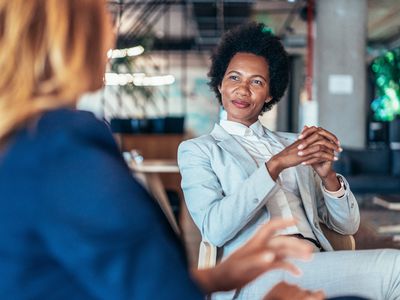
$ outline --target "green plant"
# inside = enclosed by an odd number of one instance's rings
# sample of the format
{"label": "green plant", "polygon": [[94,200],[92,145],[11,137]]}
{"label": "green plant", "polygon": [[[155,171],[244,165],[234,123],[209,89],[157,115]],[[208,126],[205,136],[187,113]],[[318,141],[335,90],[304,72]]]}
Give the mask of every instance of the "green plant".
{"label": "green plant", "polygon": [[383,55],[375,59],[371,67],[372,71],[375,76],[375,82],[378,96],[371,104],[371,108],[374,113],[374,119],[378,121],[391,121],[400,116],[400,92],[399,88],[400,80],[400,48],[398,48],[387,52]]}

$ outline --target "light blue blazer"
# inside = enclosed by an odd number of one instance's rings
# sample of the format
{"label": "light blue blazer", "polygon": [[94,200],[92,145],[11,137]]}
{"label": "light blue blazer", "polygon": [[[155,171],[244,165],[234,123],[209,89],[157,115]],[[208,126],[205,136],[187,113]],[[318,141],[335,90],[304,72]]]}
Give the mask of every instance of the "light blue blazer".
{"label": "light blue blazer", "polygon": [[[188,209],[202,235],[203,239],[222,249],[222,257],[227,255],[240,246],[252,236],[259,226],[269,221],[270,217],[266,204],[281,187],[270,177],[265,165],[258,167],[256,163],[241,144],[237,141],[220,126],[216,124],[211,133],[197,138],[185,141],[180,144],[178,151],[178,162],[182,177],[182,187]],[[358,206],[346,180],[343,178],[346,190],[344,197],[337,199],[322,192],[322,185],[319,177],[310,166],[299,165],[295,167],[296,179],[307,218],[315,235],[324,249],[328,251],[333,250],[320,228],[319,222],[325,223],[330,229],[342,234],[353,234],[358,230],[360,219]],[[282,149],[294,142],[298,136],[292,133],[274,133],[264,128],[265,133],[281,145]]]}

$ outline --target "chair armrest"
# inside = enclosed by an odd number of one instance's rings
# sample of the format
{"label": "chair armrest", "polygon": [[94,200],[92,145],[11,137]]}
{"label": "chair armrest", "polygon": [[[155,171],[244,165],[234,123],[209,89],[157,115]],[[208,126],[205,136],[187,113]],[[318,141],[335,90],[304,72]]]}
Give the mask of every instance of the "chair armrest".
{"label": "chair armrest", "polygon": [[[343,235],[336,232],[330,229],[322,223],[320,223],[321,229],[328,240],[332,246],[334,250],[338,251],[339,250],[355,250],[355,238],[351,235]],[[200,244],[199,251],[198,269],[210,268],[215,266],[217,261],[217,247],[206,241],[202,240]]]}
{"label": "chair armrest", "polygon": [[199,251],[198,269],[204,269],[213,267],[216,265],[217,257],[217,247],[206,241],[202,240],[200,244]]}
{"label": "chair armrest", "polygon": [[334,250],[355,250],[355,240],[353,236],[351,235],[343,235],[336,232],[328,228],[325,224],[321,223],[320,222],[320,227],[325,236],[328,240],[332,246]]}

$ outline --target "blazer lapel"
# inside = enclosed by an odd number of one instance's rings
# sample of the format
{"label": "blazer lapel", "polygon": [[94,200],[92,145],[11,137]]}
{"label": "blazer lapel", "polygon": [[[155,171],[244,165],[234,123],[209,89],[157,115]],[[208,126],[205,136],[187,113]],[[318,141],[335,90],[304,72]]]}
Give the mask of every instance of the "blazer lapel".
{"label": "blazer lapel", "polygon": [[300,166],[295,167],[296,178],[304,208],[309,221],[313,225],[314,216],[317,213],[315,205],[313,203],[312,199],[315,198],[315,189],[314,182],[312,176],[312,172],[310,175],[310,168],[305,166],[300,165]]}
{"label": "blazer lapel", "polygon": [[239,142],[238,142],[219,125],[217,123],[211,133],[214,139],[218,141],[218,146],[226,152],[233,157],[238,164],[249,177],[254,171],[258,168],[256,163],[250,155]]}
{"label": "blazer lapel", "polygon": [[263,127],[264,131],[264,134],[268,136],[280,146],[281,150],[282,150],[286,147],[292,143],[292,141],[288,138],[284,136],[281,136],[274,132],[269,130],[265,127]]}

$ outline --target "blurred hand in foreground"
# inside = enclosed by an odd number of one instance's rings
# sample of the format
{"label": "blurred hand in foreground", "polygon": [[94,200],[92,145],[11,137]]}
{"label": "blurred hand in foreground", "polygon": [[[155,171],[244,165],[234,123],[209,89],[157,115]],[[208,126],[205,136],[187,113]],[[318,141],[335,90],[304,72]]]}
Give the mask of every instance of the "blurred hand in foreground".
{"label": "blurred hand in foreground", "polygon": [[317,291],[313,292],[301,288],[296,285],[292,285],[285,282],[281,282],[273,287],[273,289],[265,296],[263,300],[295,300],[293,299],[300,300],[321,300],[325,299],[325,294],[321,291]]}
{"label": "blurred hand in foreground", "polygon": [[207,294],[217,291],[226,291],[240,288],[267,271],[274,269],[283,269],[288,271],[295,275],[301,275],[301,271],[291,263],[287,261],[287,258],[292,258],[304,260],[311,260],[313,247],[307,242],[294,237],[278,236],[274,236],[277,231],[295,225],[295,220],[276,219],[269,222],[261,227],[251,239],[244,245],[233,253],[226,259],[212,268],[192,271],[193,276]]}

